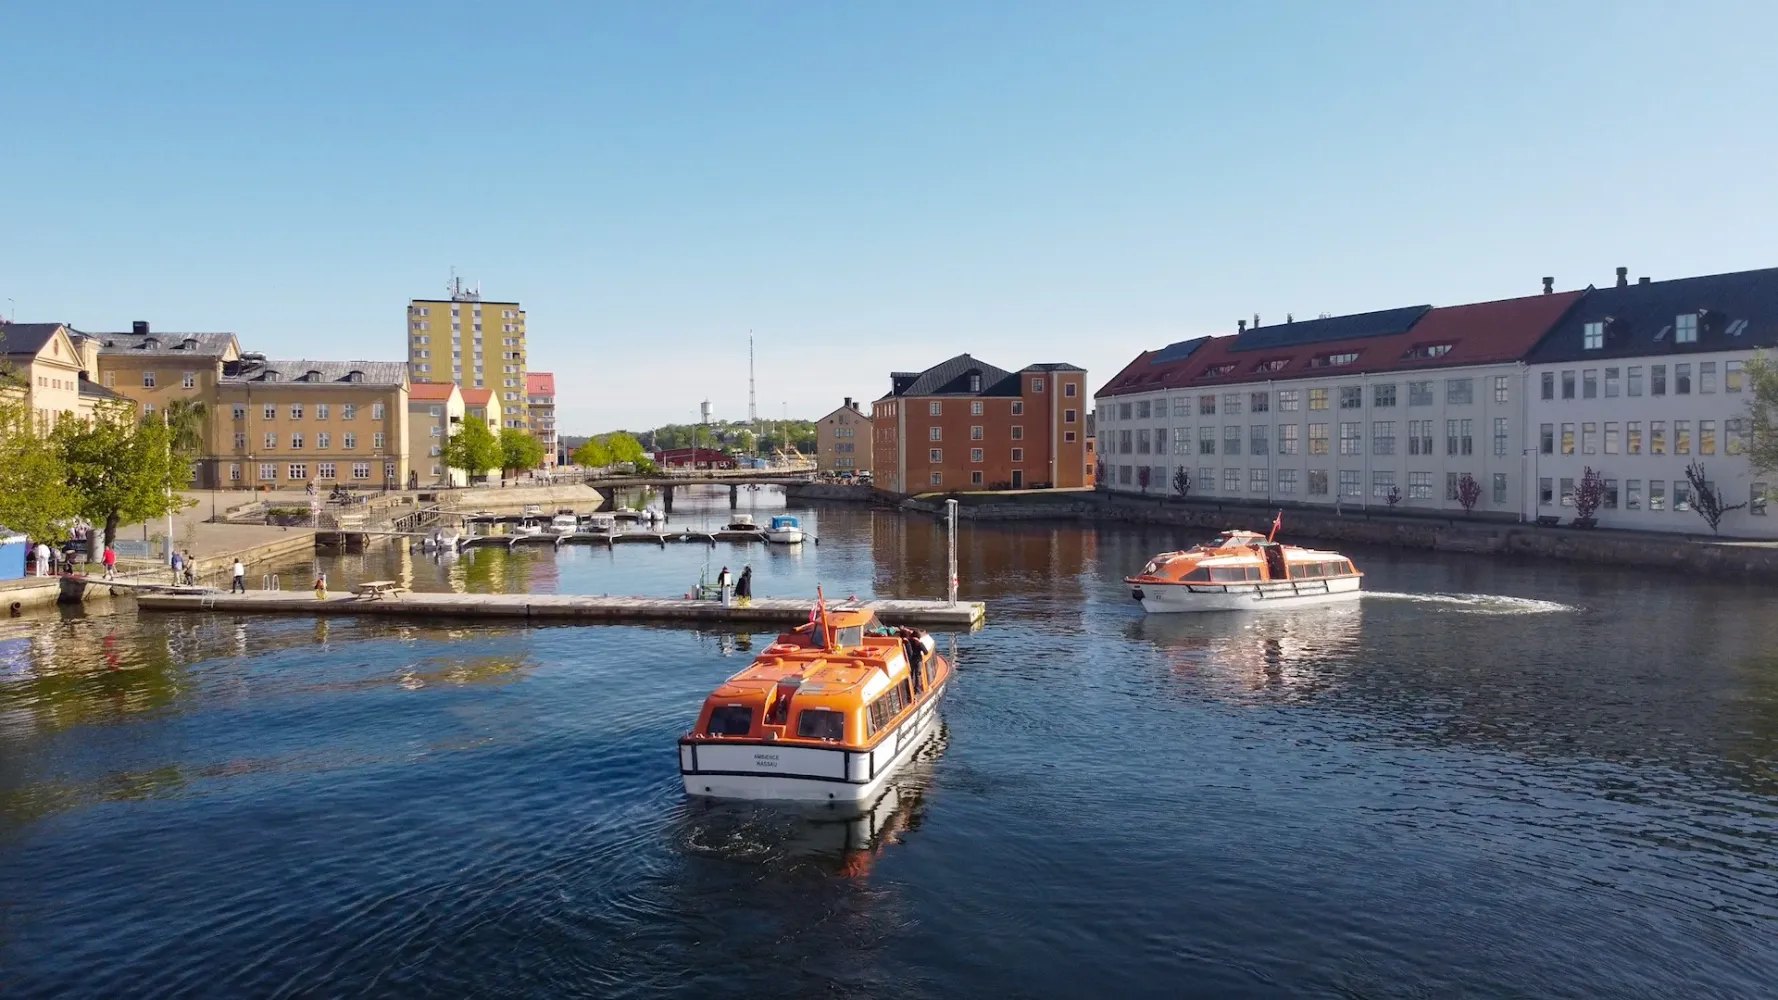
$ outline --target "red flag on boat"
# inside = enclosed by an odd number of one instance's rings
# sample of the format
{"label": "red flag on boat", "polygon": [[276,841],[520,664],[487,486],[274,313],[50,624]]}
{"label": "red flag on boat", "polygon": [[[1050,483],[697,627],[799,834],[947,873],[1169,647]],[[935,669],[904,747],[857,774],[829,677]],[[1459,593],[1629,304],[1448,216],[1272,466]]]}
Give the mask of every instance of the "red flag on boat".
{"label": "red flag on boat", "polygon": [[1268,536],[1268,541],[1274,540],[1276,535],[1281,527],[1281,509],[1276,515],[1269,535]]}

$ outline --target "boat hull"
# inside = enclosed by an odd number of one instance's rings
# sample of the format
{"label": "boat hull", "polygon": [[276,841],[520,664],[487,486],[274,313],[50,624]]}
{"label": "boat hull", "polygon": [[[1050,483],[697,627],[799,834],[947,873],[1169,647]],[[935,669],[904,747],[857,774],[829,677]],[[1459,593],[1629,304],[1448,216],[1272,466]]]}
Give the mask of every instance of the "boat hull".
{"label": "boat hull", "polygon": [[1216,584],[1161,584],[1145,581],[1132,587],[1132,593],[1148,613],[1184,613],[1213,611],[1282,609],[1357,600],[1362,596],[1362,576],[1271,582]]}
{"label": "boat hull", "polygon": [[759,742],[737,743],[680,743],[680,769],[687,795],[704,798],[749,800],[860,803],[872,800],[937,729],[944,685],[939,686],[926,701],[871,751],[811,747]]}
{"label": "boat hull", "polygon": [[779,544],[800,544],[804,539],[802,529],[779,529],[777,530],[768,530],[765,534],[766,541]]}

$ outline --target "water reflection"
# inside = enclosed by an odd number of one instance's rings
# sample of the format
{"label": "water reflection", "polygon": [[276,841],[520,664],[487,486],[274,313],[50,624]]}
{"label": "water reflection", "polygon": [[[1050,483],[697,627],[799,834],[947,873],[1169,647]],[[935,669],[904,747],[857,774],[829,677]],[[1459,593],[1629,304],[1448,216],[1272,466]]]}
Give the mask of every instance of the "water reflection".
{"label": "water reflection", "polygon": [[1136,619],[1125,628],[1126,637],[1155,646],[1173,678],[1194,695],[1241,701],[1260,695],[1265,700],[1307,700],[1337,681],[1341,666],[1358,658],[1364,622],[1362,604],[1352,603],[1253,613],[1155,614]]}

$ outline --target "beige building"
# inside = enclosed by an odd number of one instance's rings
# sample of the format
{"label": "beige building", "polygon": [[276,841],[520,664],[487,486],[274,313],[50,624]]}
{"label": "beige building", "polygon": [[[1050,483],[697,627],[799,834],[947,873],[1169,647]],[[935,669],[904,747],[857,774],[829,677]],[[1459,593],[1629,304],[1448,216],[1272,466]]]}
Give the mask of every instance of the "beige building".
{"label": "beige building", "polygon": [[452,285],[448,300],[411,299],[407,312],[408,374],[413,382],[454,382],[466,389],[489,389],[500,400],[504,427],[527,429],[526,340],[525,313],[518,302],[483,301],[478,291],[466,290],[458,279]]}
{"label": "beige building", "polygon": [[461,426],[466,414],[462,392],[455,383],[414,383],[409,386],[408,407],[408,452],[410,465],[408,483],[410,487],[461,486],[467,484],[464,470],[448,468],[443,462],[442,451],[447,441]]}
{"label": "beige building", "polygon": [[212,440],[221,443],[215,458],[224,488],[301,487],[312,481],[325,488],[336,483],[361,487],[399,488],[409,482],[409,416],[406,368],[401,362],[274,360],[250,353],[224,367],[211,410]]}
{"label": "beige building", "polygon": [[0,324],[0,377],[12,386],[15,396],[21,390],[41,432],[50,431],[67,413],[79,414],[82,409],[83,359],[75,337],[65,325],[55,323]]}
{"label": "beige building", "polygon": [[822,472],[832,472],[841,474],[871,471],[873,458],[873,420],[860,410],[853,398],[845,397],[843,405],[819,420],[817,426],[817,468]]}
{"label": "beige building", "polygon": [[532,372],[527,374],[528,417],[531,431],[543,446],[544,452],[543,470],[554,469],[558,463],[558,441],[555,417],[555,387],[553,373],[543,372]]}
{"label": "beige building", "polygon": [[502,426],[502,407],[491,389],[459,388],[464,401],[466,418],[480,419],[487,424],[497,437]]}

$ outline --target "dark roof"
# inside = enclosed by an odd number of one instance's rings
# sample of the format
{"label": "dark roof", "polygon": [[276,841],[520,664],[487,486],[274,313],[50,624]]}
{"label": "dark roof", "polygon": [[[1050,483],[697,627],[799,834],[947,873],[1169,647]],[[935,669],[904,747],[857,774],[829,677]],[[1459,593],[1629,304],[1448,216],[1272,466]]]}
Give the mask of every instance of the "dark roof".
{"label": "dark roof", "polygon": [[1039,363],[1026,366],[1025,371],[1061,371],[1084,372],[1084,368],[1067,363]]}
{"label": "dark roof", "polygon": [[225,332],[200,333],[196,332],[154,332],[139,334],[131,332],[101,333],[79,331],[85,336],[99,341],[101,354],[150,354],[224,356],[232,345],[238,352],[238,343],[233,333]]}
{"label": "dark roof", "polygon": [[[396,385],[405,382],[406,362],[289,360],[254,358],[225,363],[221,381],[227,383],[265,382],[272,381],[295,383],[346,383],[357,382],[367,384]],[[361,377],[353,379],[353,372],[360,373]]]}
{"label": "dark roof", "polygon": [[[1526,361],[1535,364],[1640,356],[1677,355],[1778,346],[1778,268],[1774,268],[1595,289],[1529,352]],[[1699,316],[1697,342],[1680,344],[1674,341],[1676,318],[1682,314]],[[1604,347],[1591,350],[1584,348],[1584,329],[1591,322],[1606,323]]]}
{"label": "dark roof", "polygon": [[94,382],[82,375],[78,383],[80,396],[91,398],[131,402],[130,398]]}
{"label": "dark roof", "polygon": [[0,354],[15,355],[36,355],[52,339],[57,331],[65,328],[63,323],[11,323],[0,325]]}
{"label": "dark roof", "polygon": [[1312,344],[1400,334],[1410,328],[1432,307],[1426,304],[1351,315],[1323,318],[1250,329],[1238,334],[1231,351],[1276,350]]}
{"label": "dark roof", "polygon": [[[1212,338],[1176,361],[1158,362],[1153,359],[1173,348],[1141,355],[1096,394],[1101,397],[1196,386],[1287,380],[1507,362],[1522,358],[1586,293],[1568,292],[1438,308],[1421,307],[1364,314],[1360,318],[1413,312],[1417,322],[1392,334],[1368,334],[1328,341],[1316,333],[1302,343],[1265,350],[1242,347],[1242,335]],[[1329,323],[1321,329],[1374,330],[1385,325],[1369,319],[1362,323],[1340,324],[1328,319],[1288,324],[1281,329]]]}
{"label": "dark roof", "polygon": [[[892,373],[892,388],[888,396],[978,395],[1018,395],[1019,384],[1017,374],[977,360],[965,352],[919,373]],[[979,375],[981,388],[975,391],[970,390],[970,375]]]}

